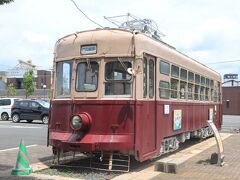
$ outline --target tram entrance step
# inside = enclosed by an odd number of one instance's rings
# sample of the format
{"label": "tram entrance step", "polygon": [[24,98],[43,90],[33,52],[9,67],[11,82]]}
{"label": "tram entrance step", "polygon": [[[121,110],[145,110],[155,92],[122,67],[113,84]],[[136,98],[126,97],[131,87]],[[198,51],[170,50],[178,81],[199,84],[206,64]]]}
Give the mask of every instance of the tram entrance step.
{"label": "tram entrance step", "polygon": [[108,152],[104,152],[104,153],[91,156],[90,163],[90,168],[93,169],[109,171],[127,172],[129,172],[130,164],[130,155],[125,155],[117,153],[112,152],[106,153]]}

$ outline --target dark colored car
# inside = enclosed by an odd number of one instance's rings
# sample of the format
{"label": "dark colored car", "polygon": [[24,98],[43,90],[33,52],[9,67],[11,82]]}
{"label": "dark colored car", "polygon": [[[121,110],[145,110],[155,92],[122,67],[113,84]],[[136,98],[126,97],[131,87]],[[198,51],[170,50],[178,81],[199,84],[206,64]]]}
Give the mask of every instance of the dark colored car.
{"label": "dark colored car", "polygon": [[16,101],[12,107],[11,112],[12,121],[15,123],[21,122],[19,121],[22,120],[28,120],[26,121],[30,123],[34,120],[43,120],[41,121],[45,124],[48,124],[49,114],[49,103],[41,100],[18,100],[20,101]]}

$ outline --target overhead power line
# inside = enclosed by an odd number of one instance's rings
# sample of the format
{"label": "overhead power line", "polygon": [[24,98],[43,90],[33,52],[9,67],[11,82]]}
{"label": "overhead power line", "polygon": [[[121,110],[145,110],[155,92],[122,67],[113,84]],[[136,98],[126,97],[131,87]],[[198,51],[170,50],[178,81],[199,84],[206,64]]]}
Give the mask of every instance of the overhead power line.
{"label": "overhead power line", "polygon": [[79,11],[90,21],[95,24],[102,28],[104,27],[102,26],[98,23],[88,17],[78,6],[75,2],[74,0],[71,0],[72,2]]}

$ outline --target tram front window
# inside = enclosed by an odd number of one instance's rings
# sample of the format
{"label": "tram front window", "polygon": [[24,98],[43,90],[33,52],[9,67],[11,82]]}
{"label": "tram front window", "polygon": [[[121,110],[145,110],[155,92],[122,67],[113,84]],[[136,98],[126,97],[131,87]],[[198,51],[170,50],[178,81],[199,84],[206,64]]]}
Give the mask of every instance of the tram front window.
{"label": "tram front window", "polygon": [[98,63],[94,61],[89,61],[85,62],[82,62],[78,64],[77,69],[77,75],[76,86],[76,90],[80,92],[92,92],[97,90],[98,77],[99,67]]}
{"label": "tram front window", "polygon": [[59,62],[57,63],[56,76],[57,80],[56,81],[56,92],[57,96],[70,96],[71,92],[71,85],[72,67],[72,61],[68,62]]}
{"label": "tram front window", "polygon": [[132,80],[132,75],[128,74],[127,69],[132,67],[132,64],[130,63],[132,62],[119,60],[120,61],[115,61],[107,62],[105,66],[105,81],[106,79],[105,87],[105,95],[131,95],[131,89],[132,85],[131,78]]}

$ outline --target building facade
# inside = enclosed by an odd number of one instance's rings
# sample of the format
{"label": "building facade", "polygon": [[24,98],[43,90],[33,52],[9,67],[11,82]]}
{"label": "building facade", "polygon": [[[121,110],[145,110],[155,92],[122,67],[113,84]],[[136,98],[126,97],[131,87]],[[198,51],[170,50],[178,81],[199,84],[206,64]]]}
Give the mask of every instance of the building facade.
{"label": "building facade", "polygon": [[223,104],[222,106],[223,110],[223,114],[226,115],[240,115],[240,86],[230,86],[228,87],[223,87]]}
{"label": "building facade", "polygon": [[38,70],[36,69],[36,65],[33,65],[31,60],[25,61],[19,60],[19,61],[18,65],[8,70],[7,77],[7,85],[9,84],[13,84],[16,88],[17,89],[23,89],[23,80],[24,74],[30,70],[32,70],[33,71],[33,75],[35,79],[35,85],[36,89],[51,89],[51,71],[43,70]]}

